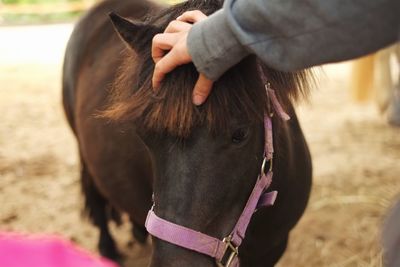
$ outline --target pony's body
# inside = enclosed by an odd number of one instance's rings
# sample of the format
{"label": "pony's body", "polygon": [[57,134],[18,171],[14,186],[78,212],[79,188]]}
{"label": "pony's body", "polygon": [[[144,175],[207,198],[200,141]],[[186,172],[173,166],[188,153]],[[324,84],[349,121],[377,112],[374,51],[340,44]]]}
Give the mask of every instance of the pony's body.
{"label": "pony's body", "polygon": [[[168,162],[167,157],[177,157],[175,161],[165,168],[179,172],[191,172],[183,168],[187,161],[181,159],[178,151],[184,151],[185,147],[176,150],[160,146],[159,150],[150,148],[145,143],[140,129],[129,121],[116,124],[94,116],[108,104],[110,92],[110,85],[114,82],[118,69],[123,63],[123,51],[125,47],[114,30],[106,14],[112,11],[133,19],[140,19],[145,15],[158,12],[160,7],[144,1],[128,1],[110,0],[102,3],[92,10],[77,24],[68,46],[64,65],[63,90],[63,100],[68,120],[78,140],[82,169],[82,185],[86,200],[86,206],[92,220],[100,229],[100,239],[99,248],[103,255],[113,258],[118,256],[107,226],[109,206],[127,213],[136,227],[135,236],[144,238],[143,227],[147,213],[152,203],[153,181],[157,175],[153,172],[157,167],[153,158],[161,157],[163,162]],[[277,117],[273,117],[275,142],[274,175],[270,190],[279,190],[278,199],[273,207],[259,210],[254,215],[246,234],[244,242],[240,248],[240,257],[242,266],[273,266],[280,258],[286,247],[289,233],[301,216],[306,206],[311,185],[311,160],[307,146],[291,103],[286,99],[282,99],[291,118],[289,122],[283,122]],[[157,248],[152,261],[154,266],[174,266],[178,264],[185,266],[206,266],[213,263],[210,260],[171,245],[154,243]],[[185,196],[186,188],[180,188],[184,181],[177,181],[176,188],[166,185],[163,194],[170,194],[163,201],[179,202],[175,195]],[[193,141],[193,147],[203,147],[207,140],[211,142],[213,137],[203,137],[201,142]],[[244,155],[242,159],[231,158],[233,166],[243,164],[249,156]],[[207,136],[203,129],[194,129],[191,134],[198,136]],[[252,177],[248,177],[249,186],[242,189],[248,193],[252,185]],[[159,210],[160,216],[171,217],[168,212]],[[194,224],[192,227],[202,230],[202,223]],[[219,235],[218,231],[211,229],[210,234]],[[177,218],[176,223],[190,224]],[[166,140],[173,138],[162,134]],[[176,259],[182,255],[182,260]],[[255,150],[262,150],[261,146]]]}

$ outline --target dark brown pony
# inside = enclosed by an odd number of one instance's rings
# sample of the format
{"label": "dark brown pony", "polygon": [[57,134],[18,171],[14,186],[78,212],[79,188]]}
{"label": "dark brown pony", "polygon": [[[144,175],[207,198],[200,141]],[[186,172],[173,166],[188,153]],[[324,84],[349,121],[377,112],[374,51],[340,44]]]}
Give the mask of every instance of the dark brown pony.
{"label": "dark brown pony", "polygon": [[[100,228],[99,250],[102,254],[116,260],[119,255],[106,223],[113,218],[118,220],[120,211],[128,214],[134,226],[133,233],[137,240],[145,242],[147,234],[143,226],[148,211],[152,204],[152,195],[154,191],[155,211],[159,217],[221,239],[233,228],[257,179],[262,160],[264,140],[263,117],[268,101],[255,57],[247,57],[215,83],[213,91],[206,103],[196,108],[191,101],[191,93],[198,74],[192,64],[182,66],[169,74],[157,92],[152,91],[151,80],[154,64],[151,58],[151,42],[154,35],[163,31],[171,20],[188,10],[198,9],[209,15],[222,7],[222,0],[192,0],[170,7],[163,7],[141,0],[134,1],[106,0],[91,10],[78,23],[67,46],[63,76],[63,101],[68,120],[78,140],[81,163],[81,182],[86,201],[86,210],[94,224]],[[289,233],[303,213],[308,200],[311,183],[311,161],[308,149],[292,105],[292,100],[306,91],[306,74],[278,72],[262,66],[264,73],[291,117],[291,121],[285,122],[273,117],[275,154],[273,182],[269,190],[279,190],[278,199],[273,207],[259,209],[254,215],[239,251],[241,266],[272,266],[279,260],[287,245]],[[154,238],[151,266],[215,266],[213,259]],[[114,28],[107,15],[111,10],[136,22],[126,20],[116,15],[111,15]]]}

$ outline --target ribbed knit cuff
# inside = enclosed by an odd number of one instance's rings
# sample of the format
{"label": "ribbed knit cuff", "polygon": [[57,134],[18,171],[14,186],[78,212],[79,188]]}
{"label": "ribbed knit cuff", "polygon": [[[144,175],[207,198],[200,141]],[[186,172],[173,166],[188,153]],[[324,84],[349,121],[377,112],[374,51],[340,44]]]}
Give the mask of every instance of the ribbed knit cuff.
{"label": "ribbed knit cuff", "polygon": [[238,40],[229,25],[223,10],[220,10],[215,13],[205,20],[194,24],[189,33],[187,42],[189,54],[191,55],[194,64],[199,72],[203,74],[208,78],[214,81],[224,74],[228,69],[235,65],[248,55],[249,53]]}

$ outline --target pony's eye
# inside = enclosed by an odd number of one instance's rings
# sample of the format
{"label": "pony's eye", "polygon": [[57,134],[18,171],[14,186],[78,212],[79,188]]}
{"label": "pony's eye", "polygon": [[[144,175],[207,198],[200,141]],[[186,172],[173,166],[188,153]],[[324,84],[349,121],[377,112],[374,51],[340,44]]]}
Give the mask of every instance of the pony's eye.
{"label": "pony's eye", "polygon": [[236,144],[238,144],[242,142],[247,138],[248,134],[248,129],[246,128],[242,128],[235,130],[233,134],[232,135],[232,142]]}

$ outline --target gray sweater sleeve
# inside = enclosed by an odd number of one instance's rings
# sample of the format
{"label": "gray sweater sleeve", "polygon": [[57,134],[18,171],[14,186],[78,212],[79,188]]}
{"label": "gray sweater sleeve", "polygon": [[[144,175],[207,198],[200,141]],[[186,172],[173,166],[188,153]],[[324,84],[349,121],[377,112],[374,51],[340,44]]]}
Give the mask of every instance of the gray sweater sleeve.
{"label": "gray sweater sleeve", "polygon": [[265,63],[272,68],[283,71],[292,71],[326,63],[351,59],[375,51],[399,40],[400,34],[400,0],[225,0],[223,8],[212,15],[207,19],[194,25],[188,35],[188,46],[189,52],[197,69],[207,77],[213,80],[217,79],[227,70],[249,54],[255,54]]}

